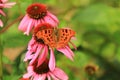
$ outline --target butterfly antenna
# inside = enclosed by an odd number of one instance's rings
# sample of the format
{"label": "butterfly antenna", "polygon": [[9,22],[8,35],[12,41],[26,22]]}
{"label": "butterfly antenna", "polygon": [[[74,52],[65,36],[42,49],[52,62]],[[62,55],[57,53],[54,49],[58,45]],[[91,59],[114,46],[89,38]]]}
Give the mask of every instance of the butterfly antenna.
{"label": "butterfly antenna", "polygon": [[72,43],[72,45],[76,51],[77,49],[77,47],[70,41],[69,41],[71,45]]}

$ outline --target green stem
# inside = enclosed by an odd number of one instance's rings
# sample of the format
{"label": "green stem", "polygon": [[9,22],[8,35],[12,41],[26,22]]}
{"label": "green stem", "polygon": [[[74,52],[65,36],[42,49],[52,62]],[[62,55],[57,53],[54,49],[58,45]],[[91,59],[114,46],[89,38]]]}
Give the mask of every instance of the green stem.
{"label": "green stem", "polygon": [[0,80],[2,80],[3,76],[2,67],[2,54],[3,50],[1,37],[0,35]]}

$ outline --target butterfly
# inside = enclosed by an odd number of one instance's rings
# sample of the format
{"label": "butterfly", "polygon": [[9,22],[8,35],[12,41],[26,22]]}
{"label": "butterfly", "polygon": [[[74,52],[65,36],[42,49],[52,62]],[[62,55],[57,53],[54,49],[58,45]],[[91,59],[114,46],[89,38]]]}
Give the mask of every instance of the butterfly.
{"label": "butterfly", "polygon": [[75,31],[71,30],[72,29],[68,29],[60,28],[61,29],[57,28],[50,28],[46,29],[40,30],[34,35],[36,36],[38,40],[42,40],[45,42],[43,43],[51,47],[52,48],[60,48],[65,47],[68,43],[69,41],[70,43],[70,39],[75,36]]}

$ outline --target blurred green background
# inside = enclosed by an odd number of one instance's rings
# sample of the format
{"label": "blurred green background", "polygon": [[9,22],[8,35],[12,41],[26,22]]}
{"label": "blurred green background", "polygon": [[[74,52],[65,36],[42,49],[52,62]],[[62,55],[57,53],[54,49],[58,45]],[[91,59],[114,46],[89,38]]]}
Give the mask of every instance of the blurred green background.
{"label": "blurred green background", "polygon": [[[46,4],[48,6],[48,10],[52,13],[57,16],[60,21],[59,27],[69,27],[76,31],[76,40],[71,41],[76,45],[78,49],[77,50],[71,49],[74,51],[75,55],[74,60],[73,62],[68,59],[62,54],[56,51],[55,54],[56,54],[57,66],[61,68],[68,74],[69,78],[69,80],[120,80],[120,0],[8,0],[10,1],[14,1],[18,4],[9,9],[4,9],[7,15],[7,17],[1,17],[4,22],[4,27],[0,29],[1,33],[0,34],[1,39],[0,42],[0,53],[3,53],[2,61],[3,63],[3,80],[18,80],[26,71],[26,65],[23,61],[24,56],[27,49],[27,45],[29,41],[31,38],[31,36],[27,36],[23,35],[23,33],[18,30],[18,27],[20,20],[15,20],[22,15],[25,15],[27,6],[33,3],[34,2],[38,2]],[[2,30],[5,29],[4,31]]]}

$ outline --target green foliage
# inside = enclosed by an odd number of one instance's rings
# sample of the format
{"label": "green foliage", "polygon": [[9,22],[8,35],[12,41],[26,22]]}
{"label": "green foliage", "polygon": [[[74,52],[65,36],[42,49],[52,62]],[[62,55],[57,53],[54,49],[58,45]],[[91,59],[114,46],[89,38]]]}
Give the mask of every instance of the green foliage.
{"label": "green foliage", "polygon": [[[69,78],[69,80],[119,80],[120,78],[119,73],[120,75],[120,0],[9,0],[12,1],[16,1],[17,3],[16,5],[9,9],[5,9],[5,11],[7,15],[7,17],[0,17],[4,22],[5,27],[1,28],[0,27],[0,32],[21,15],[24,15],[26,10],[27,6],[33,3],[34,2],[40,2],[48,5],[48,10],[49,10],[53,13],[59,18],[60,22],[59,27],[69,27],[76,31],[76,40],[72,40],[73,44],[74,42],[77,47],[77,50],[71,49],[73,50],[75,55],[74,60],[75,61],[71,61],[62,54],[57,51],[55,51],[57,66],[61,68],[68,74]],[[17,57],[16,57],[12,60],[11,61],[9,57],[5,56],[2,57],[3,61],[4,68],[3,69],[3,80],[17,80],[22,77],[22,76],[26,71],[27,64],[23,62],[23,59],[26,52],[26,46],[27,46],[30,39],[31,39],[31,34],[30,36],[26,36],[21,32],[17,29],[20,21],[9,27],[6,31],[0,34],[2,46],[0,42],[0,54],[6,52],[3,50],[5,50],[9,48],[15,49],[13,48],[18,48],[19,51],[20,47],[25,48],[20,51],[18,53]],[[93,68],[94,67],[100,67],[96,70],[94,75],[88,75],[86,71],[85,72],[85,67],[89,65],[90,64],[94,64]],[[9,70],[9,67],[5,64],[9,65],[11,70]],[[13,54],[8,52],[7,54]]]}

